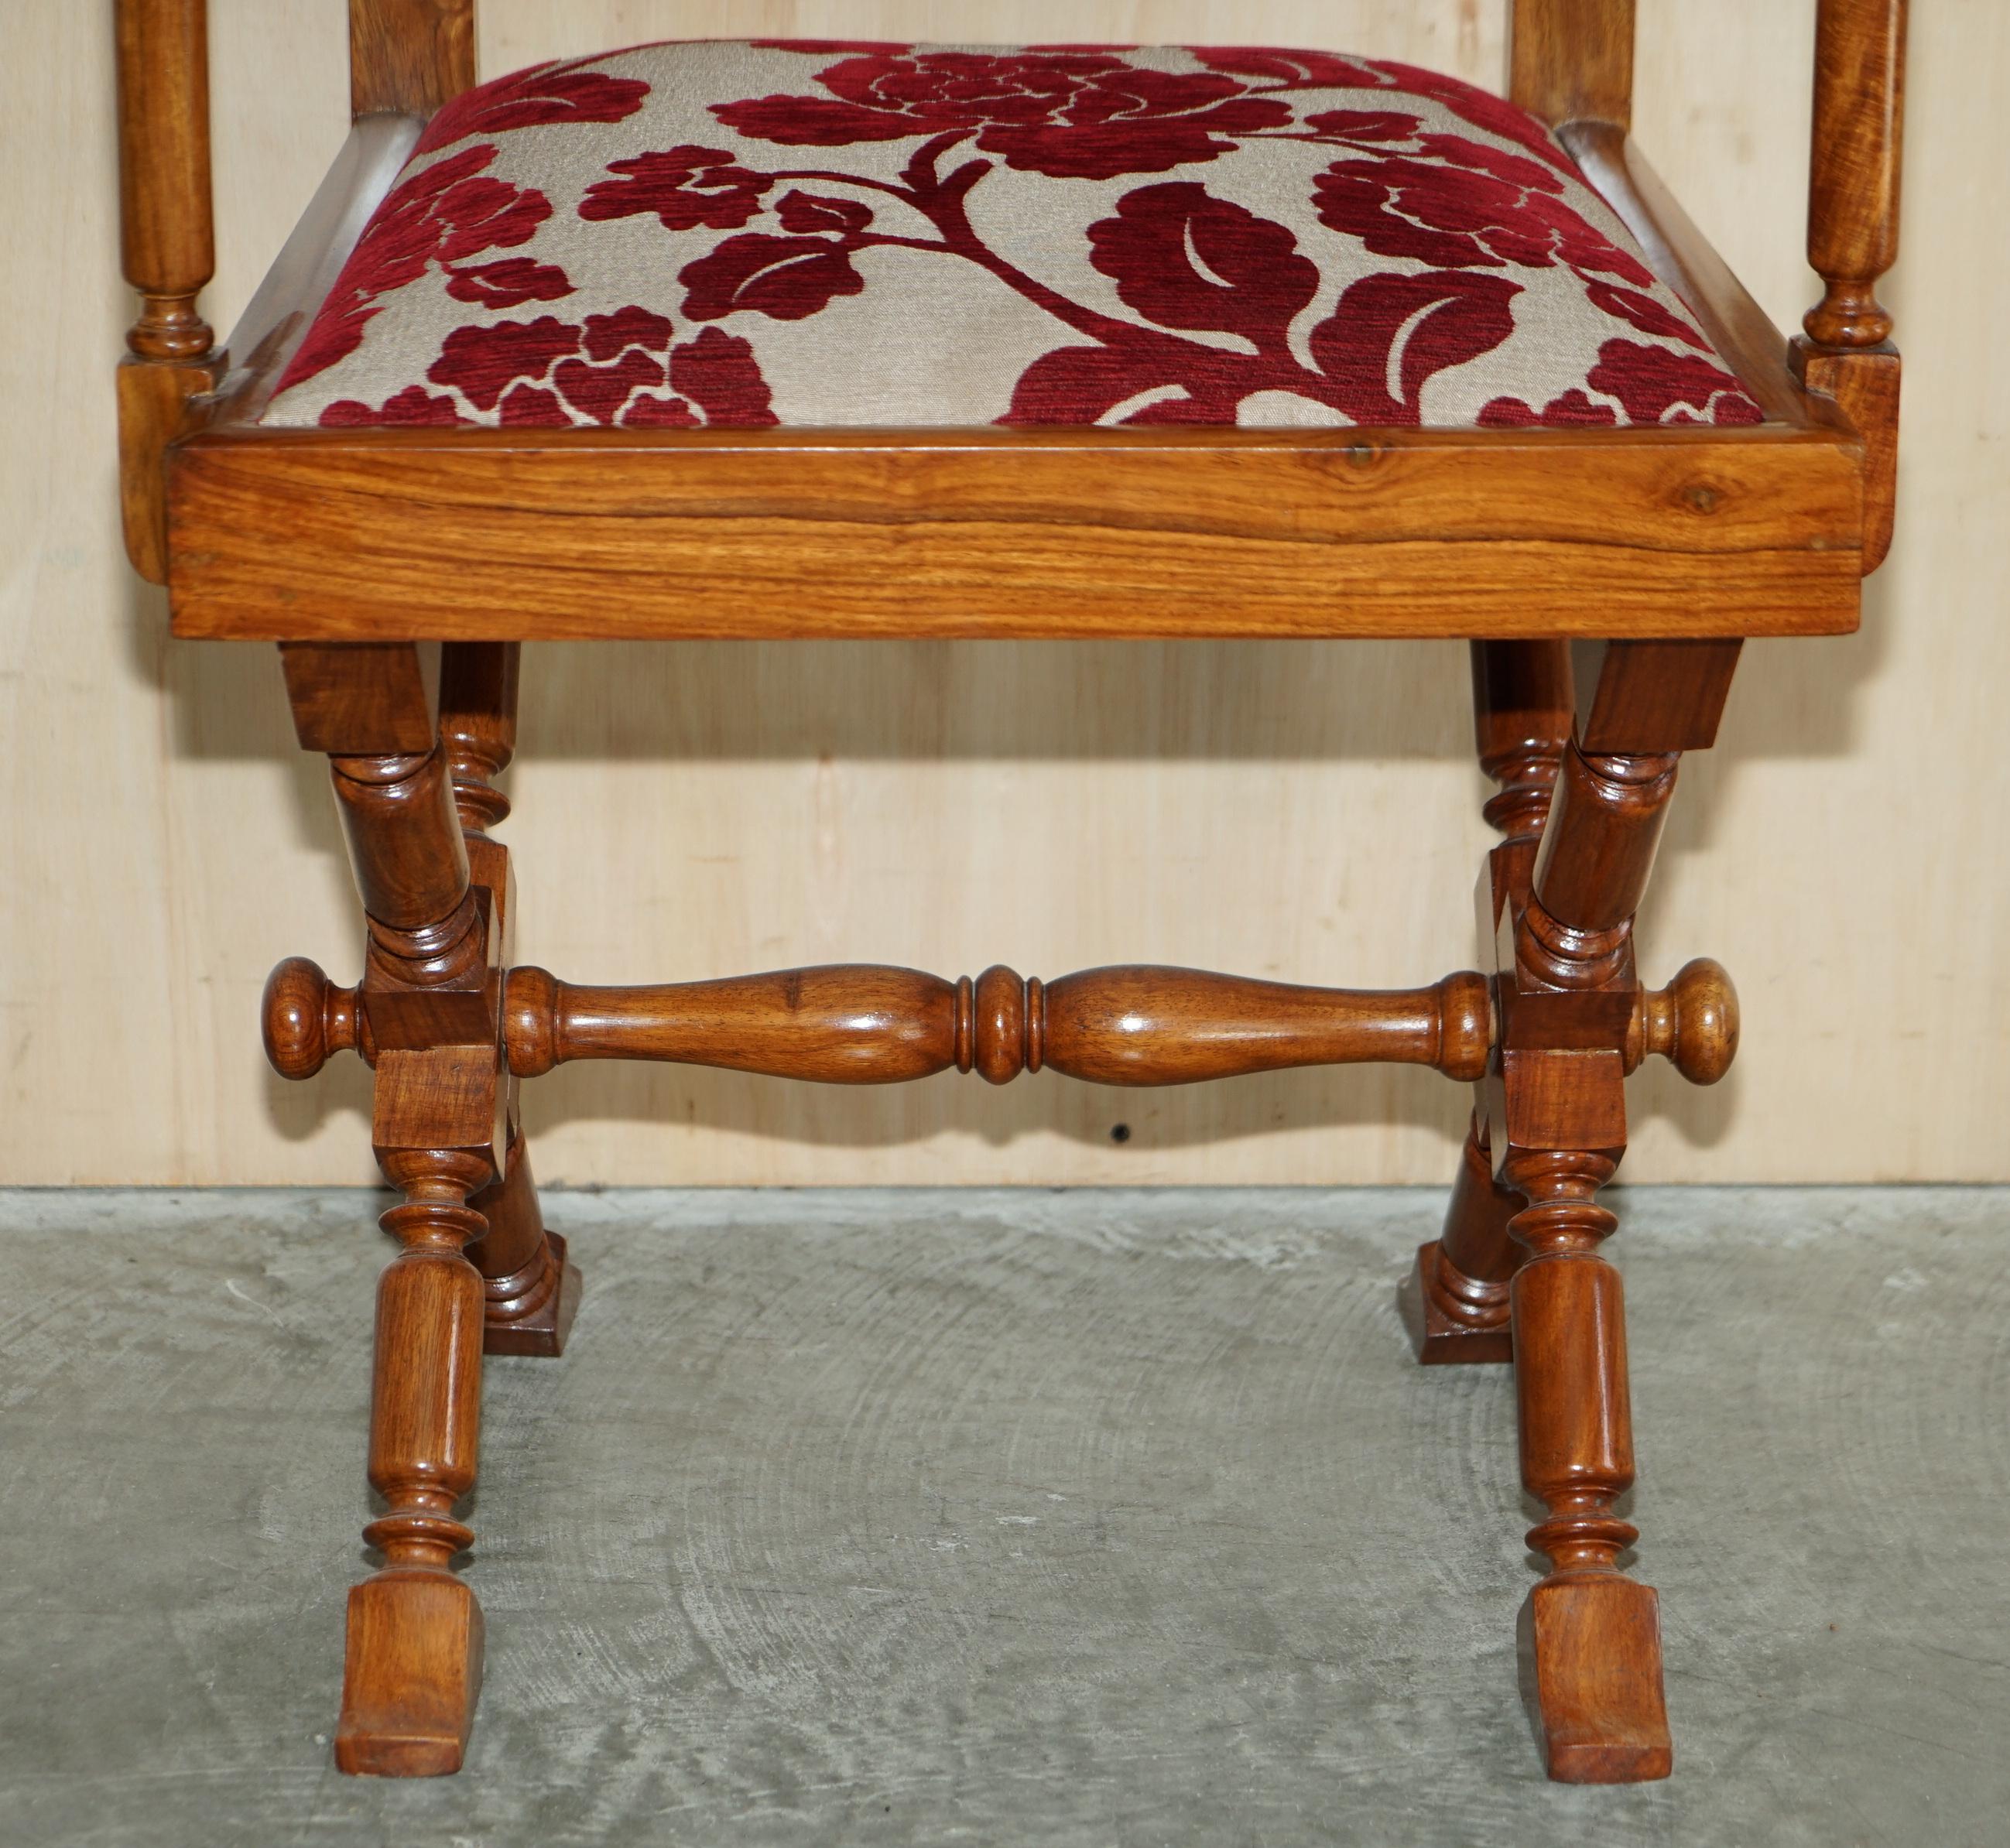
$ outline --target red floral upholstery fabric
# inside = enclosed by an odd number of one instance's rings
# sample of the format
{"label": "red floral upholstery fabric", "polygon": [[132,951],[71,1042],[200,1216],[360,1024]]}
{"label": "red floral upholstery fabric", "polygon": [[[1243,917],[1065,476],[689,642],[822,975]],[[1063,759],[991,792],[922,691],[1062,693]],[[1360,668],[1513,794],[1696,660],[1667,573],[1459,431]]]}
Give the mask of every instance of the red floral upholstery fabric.
{"label": "red floral upholstery fabric", "polygon": [[1547,129],[1522,111],[1460,81],[1403,65],[1321,53],[1252,48],[969,48],[758,40],[662,44],[527,71],[477,88],[440,111],[365,232],[282,379],[265,420],[280,425],[1552,425],[1757,422],[1761,414]]}

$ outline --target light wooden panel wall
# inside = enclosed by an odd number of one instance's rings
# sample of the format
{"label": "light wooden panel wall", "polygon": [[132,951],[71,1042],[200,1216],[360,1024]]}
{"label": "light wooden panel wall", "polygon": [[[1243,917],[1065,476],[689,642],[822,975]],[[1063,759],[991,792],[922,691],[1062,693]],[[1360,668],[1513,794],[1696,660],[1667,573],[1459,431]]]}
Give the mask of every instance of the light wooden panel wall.
{"label": "light wooden panel wall", "polygon": [[[664,979],[856,956],[971,973],[995,959],[1047,976],[1106,959],[1155,959],[1320,981],[1408,984],[1469,961],[1469,888],[1483,845],[1460,651],[1444,647],[864,645],[532,650],[512,839],[524,872],[520,950],[578,980]],[[254,1021],[264,970],[294,950],[353,977],[359,949],[321,772],[294,754],[268,651],[167,644],[160,601],[127,576],[115,537],[110,371],[128,307],[116,277],[108,6],[18,0],[0,81],[9,177],[0,213],[18,332],[0,358],[12,439],[0,449],[0,1179],[184,1183],[357,1179],[368,1172],[360,1067],[289,1087],[264,1073]],[[2010,407],[1990,305],[2010,298],[2010,245],[1998,233],[2010,147],[2010,12],[1992,0],[1939,0],[1916,25],[1905,266],[1894,289],[1909,365],[1900,541],[1859,638],[1753,647],[1716,754],[1692,763],[1643,938],[1653,977],[1705,950],[1731,967],[1746,1000],[1746,1053],[1725,1087],[1692,1094],[1665,1073],[1639,1085],[1635,1179],[2010,1179],[2002,1049],[2010,1035],[2010,857],[2001,822]],[[545,1176],[598,1181],[1433,1182],[1447,1176],[1465,1100],[1428,1074],[1314,1073],[1159,1093],[1101,1091],[1047,1077],[995,1094],[968,1080],[862,1094],[666,1070],[575,1067],[528,1089]],[[1499,83],[1501,0],[829,2],[485,0],[485,68],[677,33],[1294,41],[1382,51]],[[1813,297],[1799,256],[1812,0],[1643,0],[1639,126],[1644,143],[1783,322]],[[211,317],[227,326],[342,136],[340,0],[213,0],[222,266]]]}

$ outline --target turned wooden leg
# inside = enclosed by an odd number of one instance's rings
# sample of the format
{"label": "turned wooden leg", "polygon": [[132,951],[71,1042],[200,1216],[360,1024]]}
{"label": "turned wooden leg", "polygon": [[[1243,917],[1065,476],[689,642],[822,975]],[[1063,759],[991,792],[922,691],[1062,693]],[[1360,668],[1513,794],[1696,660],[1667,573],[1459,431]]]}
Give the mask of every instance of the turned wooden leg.
{"label": "turned wooden leg", "polygon": [[1672,1769],[1672,1747],[1664,1701],[1658,1594],[1619,1573],[1617,1556],[1638,1538],[1637,1529],[1614,1514],[1615,1502],[1635,1479],[1621,1276],[1596,1251],[1616,1221],[1595,1199],[1614,1163],[1601,1156],[1557,1154],[1517,1158],[1511,1171],[1531,1202],[1514,1225],[1531,1256],[1511,1281],[1522,1480],[1547,1513],[1527,1536],[1530,1548],[1549,1556],[1550,1571],[1529,1594],[1520,1620],[1525,1681],[1551,1778],[1571,1782],[1627,1782],[1664,1778]]}
{"label": "turned wooden leg", "polygon": [[462,1250],[484,1229],[481,1217],[466,1204],[468,1191],[488,1179],[487,1164],[465,1155],[411,1151],[386,1158],[385,1171],[404,1195],[382,1222],[405,1247],[382,1275],[378,1295],[368,1480],[388,1503],[387,1513],[364,1529],[364,1539],[383,1552],[385,1566],[350,1594],[345,1681],[334,1751],[339,1769],[350,1774],[410,1776],[453,1773],[461,1766],[481,1675],[482,1614],[471,1589],[451,1571],[449,1562],[474,1538],[453,1512],[476,1481],[483,1320],[482,1279]]}
{"label": "turned wooden leg", "polygon": [[1666,1052],[1687,1075],[1707,1083],[1722,1073],[1736,1042],[1735,998],[1714,965],[1692,965],[1664,995],[1647,995],[1637,981],[1632,933],[1684,751],[1711,743],[1739,650],[1736,642],[1612,644],[1595,663],[1571,740],[1560,761],[1540,848],[1525,889],[1495,906],[1497,1065],[1483,1090],[1490,1145],[1500,1180],[1528,1200],[1509,1229],[1528,1254],[1509,1288],[1523,1481],[1547,1511],[1528,1540],[1550,1563],[1522,1614],[1526,1688],[1550,1775],[1560,1781],[1618,1783],[1666,1777],[1671,1768],[1657,1594],[1620,1573],[1618,1559],[1638,1536],[1615,1508],[1635,1477],[1621,1279],[1598,1250],[1616,1222],[1597,1200],[1627,1144],[1623,1080],[1648,1051]]}
{"label": "turned wooden leg", "polygon": [[[521,650],[518,644],[453,643],[441,650],[439,732],[448,759],[473,882],[491,892],[506,964],[513,939],[514,884],[508,849],[488,833],[509,815],[510,803],[494,782],[514,757]],[[524,1140],[513,1114],[504,1175],[473,1202],[488,1222],[488,1234],[470,1247],[468,1256],[485,1278],[488,1353],[555,1357],[562,1353],[582,1293],[580,1272],[569,1261],[565,1240],[544,1227]]]}
{"label": "turned wooden leg", "polygon": [[[1470,649],[1476,750],[1483,771],[1500,786],[1483,812],[1504,838],[1490,853],[1480,880],[1483,913],[1493,919],[1525,903],[1536,852],[1546,821],[1559,764],[1572,726],[1572,672],[1568,644],[1556,641],[1473,642]],[[1476,1109],[1440,1237],[1422,1246],[1399,1293],[1399,1304],[1419,1361],[1426,1364],[1506,1363],[1512,1359],[1508,1285],[1523,1254],[1507,1229],[1522,1199],[1495,1179],[1484,1114]]]}
{"label": "turned wooden leg", "polygon": [[503,919],[498,892],[474,881],[439,721],[439,651],[436,645],[369,644],[282,647],[289,691],[302,745],[325,752],[368,932],[363,982],[334,1007],[318,972],[303,963],[282,964],[268,987],[267,1045],[282,1071],[310,1072],[334,1044],[353,1045],[375,1065],[372,1144],[383,1172],[403,1197],[382,1222],[403,1247],[378,1289],[369,1474],[388,1510],[365,1531],[385,1564],[351,1594],[336,1763],[346,1772],[402,1776],[449,1773],[460,1767],[479,1684],[482,1633],[479,1607],[449,1563],[472,1538],[454,1511],[474,1483],[485,1302],[483,1278],[463,1250],[488,1229],[471,1200],[502,1178],[513,1094],[499,1052]]}

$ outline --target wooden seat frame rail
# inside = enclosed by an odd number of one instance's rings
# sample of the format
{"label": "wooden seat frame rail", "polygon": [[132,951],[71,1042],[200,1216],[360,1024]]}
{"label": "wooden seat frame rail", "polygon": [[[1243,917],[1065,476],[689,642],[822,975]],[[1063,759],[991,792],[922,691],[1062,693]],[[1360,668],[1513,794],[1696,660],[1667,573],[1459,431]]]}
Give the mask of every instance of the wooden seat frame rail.
{"label": "wooden seat frame rail", "polygon": [[[1421,1249],[1403,1300],[1423,1361],[1514,1363],[1524,1483],[1546,1512],[1528,1538],[1550,1565],[1522,1613],[1525,1685],[1549,1774],[1584,1782],[1664,1777],[1671,1769],[1657,1594],[1618,1570],[1637,1532],[1616,1510],[1634,1476],[1620,1278],[1598,1249],[1616,1222],[1597,1198],[1626,1145],[1623,1079],[1650,1054],[1709,1084],[1735,1053],[1737,1002],[1723,970],[1699,960],[1658,992],[1639,983],[1632,932],[1683,753],[1712,743],[1744,637],[1846,631],[1891,534],[1900,366],[1875,285],[1896,257],[1905,0],[1819,0],[1809,254],[1826,294],[1785,342],[1657,182],[1629,140],[1632,0],[1512,0],[1511,94],[1552,125],[1763,410],[1757,427],[1582,430],[522,431],[272,429],[260,422],[278,378],[430,113],[474,82],[473,0],[350,0],[353,133],[224,352],[197,309],[213,266],[204,0],[118,0],[124,273],[142,300],[119,377],[124,533],[134,567],[168,588],[177,635],[279,641],[300,745],[327,756],[366,924],[363,978],[343,988],[297,958],[275,970],[264,1002],[268,1055],[293,1078],[352,1048],[373,1066],[375,1152],[400,1199],[382,1220],[401,1245],[379,1287],[368,1476],[386,1509],[365,1531],[384,1564],[351,1594],[337,1762],[346,1772],[418,1775],[460,1766],[481,1676],[481,1613],[451,1561],[473,1538],[456,1511],[474,1483],[482,1353],[559,1354],[578,1299],[579,1275],[542,1223],[516,1108],[519,1082],[575,1058],[653,1058],[833,1083],[900,1082],[956,1068],[998,1084],[1049,1068],[1104,1084],[1167,1084],[1307,1064],[1377,1060],[1426,1065],[1476,1087],[1472,1123],[1442,1236]],[[961,981],[863,964],[643,988],[585,988],[513,963],[510,859],[489,831],[509,810],[495,782],[514,752],[520,644],[527,638],[813,636],[1465,636],[1472,644],[1478,750],[1500,835],[1479,881],[1480,967],[1423,988],[1376,995],[1138,966],[1029,981],[1000,967]]]}

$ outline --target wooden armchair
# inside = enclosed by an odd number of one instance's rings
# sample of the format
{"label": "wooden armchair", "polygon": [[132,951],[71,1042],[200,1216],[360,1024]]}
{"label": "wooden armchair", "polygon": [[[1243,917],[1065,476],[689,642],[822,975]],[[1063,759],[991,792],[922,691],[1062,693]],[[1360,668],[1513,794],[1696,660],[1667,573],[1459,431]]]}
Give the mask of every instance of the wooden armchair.
{"label": "wooden armchair", "polygon": [[[278,642],[301,747],[327,754],[368,931],[358,986],[285,961],[265,994],[266,1049],[289,1077],[352,1049],[375,1066],[375,1151],[400,1199],[382,1222],[402,1243],[379,1290],[369,1477],[388,1509],[365,1532],[385,1564],[352,1593],[337,1761],[347,1772],[417,1775],[459,1768],[480,1677],[481,1613],[449,1562],[473,1538],[455,1512],[474,1483],[482,1353],[559,1353],[579,1291],[561,1240],[544,1232],[516,1111],[518,1083],[574,1058],[677,1060],[833,1084],[898,1082],[955,1068],[1000,1084],[1046,1066],[1104,1084],[1160,1085],[1323,1062],[1402,1060],[1477,1087],[1472,1130],[1441,1239],[1422,1248],[1405,1300],[1424,1362],[1514,1361],[1524,1483],[1547,1511],[1529,1541],[1552,1562],[1522,1613],[1539,1730],[1552,1777],[1617,1782],[1669,1773],[1657,1594],[1618,1570],[1637,1533],[1614,1509],[1633,1477],[1620,1278],[1598,1253],[1615,1219],[1598,1201],[1627,1142],[1623,1080],[1651,1052],[1711,1083],[1735,1051],[1735,996],[1711,963],[1643,989],[1632,932],[1682,754],[1712,743],[1743,637],[1846,632],[1891,535],[1899,364],[1873,286],[1895,257],[1905,0],[1820,0],[1809,254],[1827,292],[1789,344],[1707,247],[1628,141],[1632,0],[1514,0],[1511,106],[1445,77],[1371,60],[1254,48],[991,53],[812,43],[657,45],[528,72],[473,91],[473,0],[351,0],[354,132],[224,352],[195,307],[211,269],[203,0],[119,0],[125,273],[144,300],[119,374],[125,534],[135,568],[169,587],[177,635]],[[513,963],[500,772],[513,754],[519,645],[527,638],[807,637],[1468,637],[1495,848],[1479,877],[1479,969],[1400,994],[1329,991],[1139,966],[1039,981],[848,965],[650,988],[582,988]]]}

